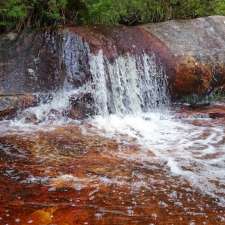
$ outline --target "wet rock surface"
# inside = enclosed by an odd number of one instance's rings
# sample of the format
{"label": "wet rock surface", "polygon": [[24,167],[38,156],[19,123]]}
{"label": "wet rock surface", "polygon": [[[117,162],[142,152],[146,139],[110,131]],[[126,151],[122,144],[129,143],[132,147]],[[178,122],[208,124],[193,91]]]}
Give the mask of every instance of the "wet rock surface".
{"label": "wet rock surface", "polygon": [[23,33],[3,35],[0,36],[0,94],[8,95],[12,95],[30,93],[54,90],[58,88],[62,85],[64,78],[62,70],[61,55],[61,36],[55,32],[47,31],[24,31]]}
{"label": "wet rock surface", "polygon": [[31,94],[25,94],[27,95],[2,96],[0,94],[0,120],[6,119],[10,119],[16,116],[17,112],[36,105],[38,104],[38,100],[37,97]]}
{"label": "wet rock surface", "polygon": [[195,108],[189,106],[185,106],[181,107],[180,111],[181,115],[185,115],[189,116],[194,115],[196,116],[197,115],[207,118],[218,119],[222,119],[222,121],[225,117],[225,108],[224,104],[218,104],[214,103],[214,104],[204,106],[200,106]]}
{"label": "wet rock surface", "polygon": [[212,17],[200,18],[191,20],[171,21],[161,23],[151,24],[135,27],[86,27],[71,27],[65,30],[65,33],[77,34],[88,43],[91,49],[95,54],[101,49],[105,56],[112,61],[120,55],[125,55],[128,53],[132,55],[139,55],[144,52],[155,55],[158,63],[163,65],[168,76],[169,83],[171,94],[174,100],[191,95],[208,95],[212,90],[223,86],[225,81],[225,70],[224,25],[225,17],[221,16],[210,16]]}
{"label": "wet rock surface", "polygon": [[77,99],[77,96],[71,96],[70,98],[70,102],[71,108],[67,111],[65,113],[69,118],[74,119],[83,119],[88,117],[89,116],[93,115],[93,104],[94,100],[92,95],[89,93],[83,93],[85,94],[81,94]]}
{"label": "wet rock surface", "polygon": [[224,85],[225,71],[225,63],[224,54],[225,50],[224,46],[225,36],[225,32],[224,25],[225,17],[221,16],[213,16],[211,17],[201,18],[190,20],[172,21],[156,24],[144,25],[143,28],[161,40],[168,48],[169,52],[173,57],[169,59],[170,56],[167,52],[168,61],[172,68],[172,72],[173,80],[171,89],[174,97],[181,97],[186,95],[195,94],[201,95],[207,93],[212,88]]}
{"label": "wet rock surface", "polygon": [[[95,55],[101,50],[106,58],[112,63],[120,56],[126,56],[128,54],[135,56],[140,56],[144,52],[150,55],[154,54],[156,58],[156,64],[162,64],[168,78],[169,87],[173,101],[179,99],[185,96],[197,95],[202,96],[209,94],[214,89],[224,86],[225,80],[225,53],[224,24],[225,18],[221,16],[216,16],[212,17],[202,18],[192,20],[178,21],[171,21],[155,24],[148,24],[143,26],[131,27],[120,26],[116,27],[106,27],[102,26],[90,27],[69,27],[56,31],[43,31],[31,32],[27,31],[19,35],[12,33],[0,36],[0,94],[5,95],[13,95],[29,93],[57,91],[63,87],[66,79],[70,83],[77,88],[93,80],[89,64],[89,51]],[[86,114],[89,108],[79,103],[79,107],[71,113],[72,117],[82,114]],[[67,43],[71,51],[69,53],[65,51]],[[14,109],[9,109],[9,114],[13,114]],[[4,114],[8,114],[6,109]]]}

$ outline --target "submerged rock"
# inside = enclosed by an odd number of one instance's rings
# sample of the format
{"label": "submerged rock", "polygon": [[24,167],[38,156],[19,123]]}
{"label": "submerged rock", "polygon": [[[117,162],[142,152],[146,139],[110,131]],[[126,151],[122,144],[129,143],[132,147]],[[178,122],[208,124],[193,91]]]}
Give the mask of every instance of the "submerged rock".
{"label": "submerged rock", "polygon": [[29,94],[25,95],[21,95],[9,96],[0,95],[0,120],[5,119],[9,119],[15,116],[16,114],[19,110],[23,110],[27,108],[31,107],[37,104],[37,101],[36,96]]}
{"label": "submerged rock", "polygon": [[[186,182],[179,176],[174,176],[167,171],[167,165],[134,143],[128,145],[123,142],[119,143],[115,140],[83,132],[80,126],[63,126],[54,130],[13,134],[0,134],[0,217],[1,224],[33,224],[37,225],[64,224],[74,225],[89,224],[95,225],[103,224],[107,225],[156,224],[164,224],[166,220],[173,224],[190,224],[190,219],[198,224],[223,224],[225,208],[216,204],[213,198],[193,186],[193,182]],[[223,151],[207,155],[207,162],[211,156],[214,160],[223,157]],[[187,171],[200,168],[194,164],[191,168],[187,167]],[[177,223],[178,218],[183,223]]]}

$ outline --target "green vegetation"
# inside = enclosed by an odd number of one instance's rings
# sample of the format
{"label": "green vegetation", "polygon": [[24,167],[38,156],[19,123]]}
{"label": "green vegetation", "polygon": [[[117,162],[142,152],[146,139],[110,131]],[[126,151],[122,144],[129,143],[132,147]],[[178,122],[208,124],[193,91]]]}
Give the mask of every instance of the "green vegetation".
{"label": "green vegetation", "polygon": [[0,23],[1,29],[6,29],[8,30],[14,28],[20,29],[20,28],[28,26],[29,27],[36,27],[54,25],[64,24],[67,22],[78,22],[78,14],[82,9],[83,4],[77,0],[72,1],[66,0],[3,0],[3,3],[0,2]]}
{"label": "green vegetation", "polygon": [[0,27],[2,30],[19,29],[26,27],[36,27],[54,25],[61,25],[66,23],[79,24],[122,24],[131,25],[149,22],[155,22],[167,20],[175,18],[192,18],[217,14],[225,15],[225,0],[4,0],[0,2]]}

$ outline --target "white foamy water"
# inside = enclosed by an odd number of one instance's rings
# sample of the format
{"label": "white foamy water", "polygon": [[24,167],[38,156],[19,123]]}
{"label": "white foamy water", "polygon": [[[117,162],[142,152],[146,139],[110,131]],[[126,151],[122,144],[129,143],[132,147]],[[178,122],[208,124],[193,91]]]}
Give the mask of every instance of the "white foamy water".
{"label": "white foamy water", "polygon": [[[191,123],[193,119],[183,120],[173,118],[172,112],[165,112],[163,114],[159,112],[148,113],[136,115],[124,115],[126,116],[111,115],[107,117],[98,116],[93,120],[91,122],[98,131],[99,133],[108,137],[115,138],[120,141],[134,142],[141,146],[138,155],[136,152],[132,160],[144,163],[153,161],[155,158],[164,163],[173,176],[179,176],[187,181],[195,188],[205,194],[217,199],[220,204],[225,204],[225,152],[224,127],[212,126],[196,126]],[[128,156],[130,161],[132,159],[132,154]],[[148,153],[153,153],[155,157],[153,157]],[[207,119],[199,119],[200,121]]]}
{"label": "white foamy water", "polygon": [[77,89],[71,90],[64,89],[52,94],[51,99],[46,102],[42,100],[39,105],[34,107],[29,108],[25,110],[18,114],[17,118],[13,119],[14,120],[9,121],[9,129],[14,130],[16,129],[21,130],[26,130],[42,128],[49,127],[49,125],[56,126],[62,125],[72,121],[66,116],[66,112],[71,108],[70,101],[72,96],[74,99],[79,98],[80,94],[85,92],[85,86]]}

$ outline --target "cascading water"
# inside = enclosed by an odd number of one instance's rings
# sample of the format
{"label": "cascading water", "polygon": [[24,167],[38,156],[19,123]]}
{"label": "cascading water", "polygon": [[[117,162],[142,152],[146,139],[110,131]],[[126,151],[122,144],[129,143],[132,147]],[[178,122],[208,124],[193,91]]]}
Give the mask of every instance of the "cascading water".
{"label": "cascading water", "polygon": [[154,55],[150,56],[144,53],[140,56],[132,56],[128,54],[127,55],[118,57],[112,64],[103,55],[102,50],[96,55],[90,55],[90,67],[93,78],[94,90],[94,97],[98,115],[121,114],[138,114],[142,112],[147,112],[151,110],[160,108],[168,104],[169,100],[167,92],[167,80],[162,66],[156,64],[156,60]]}
{"label": "cascading water", "polygon": [[[64,89],[68,89],[68,84],[71,89],[75,88],[67,81],[80,79],[80,75],[81,75],[88,71],[91,74],[82,80],[86,83],[87,92],[91,93],[93,97],[93,109],[95,114],[105,116],[111,114],[135,114],[143,112],[147,112],[151,110],[161,108],[169,104],[169,99],[167,91],[167,80],[166,75],[162,66],[157,64],[154,54],[150,56],[143,52],[142,56],[133,56],[129,54],[116,58],[112,63],[106,58],[101,50],[96,54],[92,54],[87,44],[83,43],[77,36],[71,37],[71,36],[65,41],[64,50],[64,57],[67,74],[67,80]],[[79,64],[80,60],[83,63]]]}
{"label": "cascading water", "polygon": [[[133,114],[138,114],[164,108],[169,105],[169,99],[167,91],[167,80],[166,75],[162,66],[157,64],[154,54],[150,56],[145,53],[139,56],[134,56],[127,54],[120,56],[111,63],[103,54],[101,50],[96,54],[92,54],[87,44],[81,40],[77,35],[70,35],[64,39],[64,47],[63,58],[66,72],[66,76],[63,87],[55,93],[50,94],[51,97],[49,101],[41,101],[39,105],[35,107],[26,110],[25,115],[30,114],[35,115],[38,123],[44,122],[47,123],[50,117],[51,121],[55,119],[59,120],[59,114],[64,122],[67,116],[65,112],[70,110],[71,106],[71,97],[75,102],[82,95],[88,94],[92,96],[92,111],[93,115],[106,116],[112,114],[122,115]],[[22,122],[26,121],[22,114]]]}
{"label": "cascading water", "polygon": [[[86,119],[84,123],[91,124],[91,129],[87,132],[93,132],[115,138],[120,141],[134,141],[141,146],[138,156],[129,155],[129,159],[143,163],[151,161],[153,157],[160,161],[165,162],[166,167],[175,175],[183,177],[192,184],[195,188],[199,189],[204,193],[218,199],[220,203],[225,204],[224,192],[225,178],[225,169],[224,165],[225,155],[223,140],[224,129],[222,127],[204,126],[197,126],[191,123],[194,120],[187,120],[175,119],[173,115],[175,112],[168,113],[169,100],[169,96],[167,88],[167,77],[162,65],[158,64],[154,54],[150,55],[144,53],[141,55],[135,56],[128,53],[122,56],[119,56],[111,62],[106,58],[101,50],[96,54],[91,53],[90,47],[77,36],[71,34],[64,38],[64,45],[63,60],[65,65],[66,77],[63,88],[56,93],[52,94],[51,101],[39,104],[39,106],[28,109],[24,112],[35,115],[38,123],[48,123],[49,121],[60,121],[60,123],[71,122],[68,118],[65,112],[71,110],[71,98],[79,100],[80,96],[86,95],[91,96],[90,104],[93,113],[91,118]],[[17,120],[12,122],[13,126],[19,123],[24,126],[25,118],[20,116]],[[209,158],[219,150],[221,154],[221,158]],[[152,152],[154,156],[149,157],[148,152]]]}

